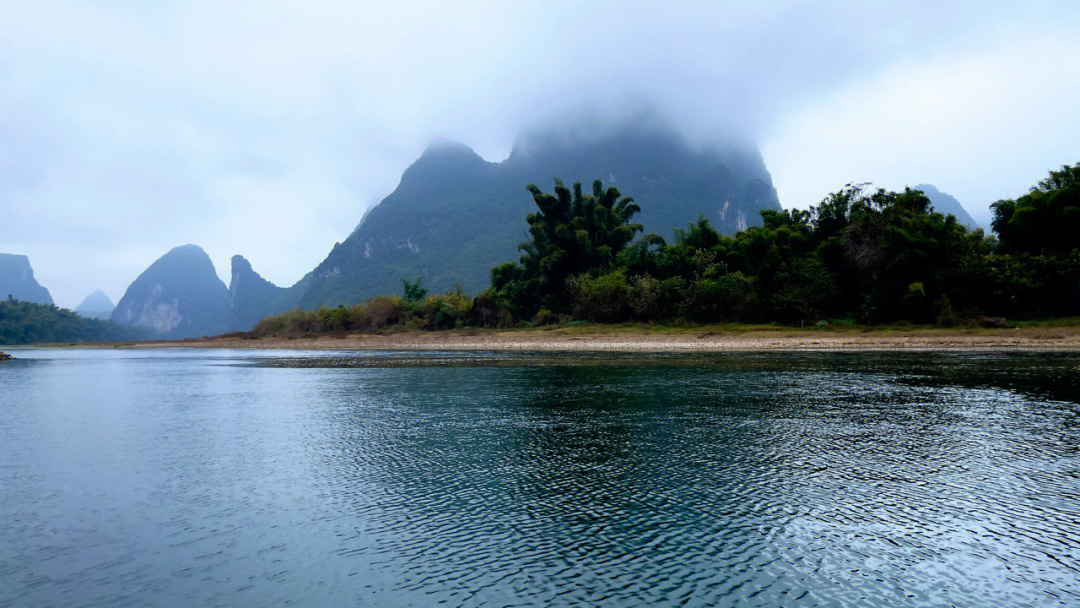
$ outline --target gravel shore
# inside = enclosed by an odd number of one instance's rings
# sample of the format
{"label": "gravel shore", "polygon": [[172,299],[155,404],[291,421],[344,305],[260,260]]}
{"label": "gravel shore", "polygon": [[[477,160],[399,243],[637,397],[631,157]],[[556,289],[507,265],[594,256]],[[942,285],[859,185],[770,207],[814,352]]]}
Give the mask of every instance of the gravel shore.
{"label": "gravel shore", "polygon": [[585,332],[564,329],[419,331],[402,332],[383,335],[363,334],[292,338],[282,337],[219,337],[190,340],[135,343],[136,347],[178,347],[275,349],[519,351],[723,352],[730,351],[868,350],[1071,351],[1080,351],[1080,328],[1070,327],[988,330],[921,330],[823,331],[773,330],[739,332],[678,330],[667,331],[590,328]]}

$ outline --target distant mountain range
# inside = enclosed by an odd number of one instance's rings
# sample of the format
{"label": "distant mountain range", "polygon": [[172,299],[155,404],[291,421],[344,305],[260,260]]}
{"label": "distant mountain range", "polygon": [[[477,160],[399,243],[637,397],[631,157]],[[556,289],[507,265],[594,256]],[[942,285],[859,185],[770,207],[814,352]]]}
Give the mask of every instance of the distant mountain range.
{"label": "distant mountain range", "polygon": [[73,311],[79,315],[86,318],[103,319],[109,319],[115,306],[105,293],[100,290],[96,290],[85,298]]}
{"label": "distant mountain range", "polygon": [[325,260],[293,286],[284,289],[263,279],[241,255],[233,257],[229,289],[218,280],[205,253],[193,245],[173,250],[137,278],[110,317],[118,322],[150,328],[168,338],[250,329],[259,319],[297,307],[310,308],[354,304],[374,295],[399,293],[402,279],[424,278],[424,286],[438,292],[458,285],[473,293],[487,286],[491,267],[518,258],[517,244],[528,239],[524,217],[535,208],[525,185],[533,183],[550,192],[555,176],[566,182],[601,180],[638,200],[645,230],[671,239],[672,229],[685,227],[702,215],[727,234],[759,223],[761,209],[781,209],[770,176],[758,151],[739,146],[716,150],[695,150],[673,129],[654,120],[619,127],[604,135],[578,141],[556,130],[538,131],[519,138],[509,158],[499,163],[487,162],[465,145],[448,142],[432,144],[404,173],[397,188],[364,216],[357,228],[332,250]]}
{"label": "distant mountain range", "polygon": [[[291,287],[279,287],[262,278],[242,256],[233,256],[229,288],[220,281],[206,252],[192,245],[176,248],[151,265],[129,288],[111,315],[113,321],[149,329],[163,337],[179,338],[250,329],[259,319],[291,309],[354,304],[374,295],[400,293],[402,279],[424,278],[424,286],[438,292],[459,285],[473,294],[488,285],[491,267],[518,258],[517,244],[528,239],[524,217],[535,209],[525,186],[531,182],[550,192],[555,176],[568,183],[600,179],[638,200],[645,230],[670,239],[674,228],[683,228],[703,215],[723,233],[731,234],[760,223],[759,210],[781,210],[768,170],[756,149],[737,146],[708,150],[693,149],[675,130],[655,120],[620,127],[600,136],[580,140],[561,130],[538,131],[519,138],[509,158],[499,163],[487,162],[465,145],[449,142],[433,143],[404,173],[396,190],[367,212],[357,227],[343,242],[336,244],[322,263]],[[977,225],[955,199],[928,185],[920,185],[937,209],[957,216],[961,223],[973,227]]]}
{"label": "distant mountain range", "polygon": [[10,297],[22,301],[50,305],[54,303],[48,290],[37,282],[27,256],[14,254],[0,253],[0,299],[6,299]]}
{"label": "distant mountain range", "polygon": [[0,254],[0,315],[0,344],[31,344],[45,342],[57,342],[116,341],[142,339],[147,335],[138,327],[124,327],[105,320],[112,305],[104,294],[98,291],[86,298],[78,313],[55,306],[48,290],[37,282],[27,255]]}

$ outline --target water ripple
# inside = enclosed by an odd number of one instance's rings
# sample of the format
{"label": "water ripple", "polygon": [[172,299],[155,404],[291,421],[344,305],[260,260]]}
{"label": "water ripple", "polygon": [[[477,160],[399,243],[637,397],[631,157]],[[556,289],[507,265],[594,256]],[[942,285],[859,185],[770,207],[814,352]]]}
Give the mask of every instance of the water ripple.
{"label": "water ripple", "polygon": [[0,605],[174,605],[329,604],[519,606],[546,605],[912,605],[1077,605],[1080,601],[1080,451],[1077,356],[822,354],[673,357],[347,354],[278,356],[274,353],[100,357],[91,354],[7,369],[0,396]]}

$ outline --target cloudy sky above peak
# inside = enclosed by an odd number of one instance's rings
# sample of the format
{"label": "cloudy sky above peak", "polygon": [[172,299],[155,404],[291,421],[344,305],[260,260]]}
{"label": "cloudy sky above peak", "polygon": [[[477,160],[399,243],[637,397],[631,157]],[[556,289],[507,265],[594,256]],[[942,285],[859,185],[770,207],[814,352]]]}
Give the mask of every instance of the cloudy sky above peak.
{"label": "cloudy sky above peak", "polygon": [[264,277],[284,286],[296,281],[352,230],[364,211],[394,189],[402,172],[435,137],[461,141],[491,161],[505,159],[519,130],[579,108],[615,113],[644,105],[655,107],[696,144],[742,136],[758,144],[785,207],[806,207],[849,182],[870,182],[892,188],[927,182],[957,197],[979,221],[987,221],[989,202],[1021,194],[1054,167],[1080,161],[1080,69],[1080,3],[805,2],[466,2],[458,3],[256,2],[0,2],[0,251],[26,254],[58,304],[72,307],[97,287],[117,301],[136,276],[173,245],[201,244],[227,282],[230,256],[240,252]]}

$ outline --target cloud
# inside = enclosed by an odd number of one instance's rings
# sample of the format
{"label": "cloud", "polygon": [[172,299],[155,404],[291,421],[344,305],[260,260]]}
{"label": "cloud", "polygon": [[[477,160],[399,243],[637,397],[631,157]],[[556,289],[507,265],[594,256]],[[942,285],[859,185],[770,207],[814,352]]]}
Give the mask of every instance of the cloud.
{"label": "cloud", "polygon": [[1075,144],[1080,127],[1075,100],[1080,98],[1080,71],[1062,68],[1080,61],[1080,39],[1066,29],[1049,28],[991,40],[977,48],[944,54],[928,61],[905,61],[870,79],[854,83],[785,116],[764,141],[764,154],[784,205],[805,208],[846,183],[870,181],[892,189],[927,182],[957,197],[980,223],[989,223],[989,204],[999,199],[1019,196],[1060,164],[1080,162],[1080,153]]}
{"label": "cloud", "polygon": [[[267,279],[289,285],[321,261],[334,241],[344,239],[366,209],[394,189],[402,172],[434,136],[463,141],[491,161],[506,157],[520,128],[581,105],[613,112],[643,104],[655,105],[698,144],[739,135],[761,141],[784,202],[803,200],[853,179],[931,181],[962,199],[985,195],[965,185],[993,172],[1003,186],[1024,180],[1038,162],[1042,171],[1070,159],[1020,153],[990,155],[974,119],[956,102],[994,92],[987,115],[1016,127],[994,134],[1017,137],[1046,122],[1022,119],[1027,98],[1001,97],[1011,82],[1032,84],[1027,67],[1045,51],[1066,54],[1046,59],[1061,66],[1076,58],[1075,47],[1060,41],[1075,37],[1078,9],[1067,3],[986,4],[801,2],[724,3],[616,2],[334,3],[214,2],[89,4],[41,1],[3,4],[0,15],[0,250],[26,253],[59,303],[73,306],[97,286],[115,300],[146,265],[175,245],[192,242],[205,247],[225,279],[230,255],[241,252]],[[863,138],[864,157],[880,164],[860,164],[842,154],[859,133],[876,132],[882,141]],[[943,99],[935,111],[933,97],[897,102],[894,90],[906,86]],[[1058,117],[1064,94],[1047,92],[1039,113]],[[899,136],[911,131],[924,134],[929,148],[953,151],[933,156]],[[929,104],[918,116],[937,117],[923,129],[903,109],[914,103]],[[1056,27],[1055,46],[1041,46],[1039,33]],[[908,158],[914,153],[935,160],[933,172]],[[1031,45],[1004,44],[1019,31]],[[897,128],[890,130],[874,120],[876,111]],[[1025,59],[999,67],[1015,50]],[[971,76],[967,82],[951,77],[958,68]],[[1075,141],[1051,132],[1045,139]],[[960,132],[949,124],[974,124]]]}

